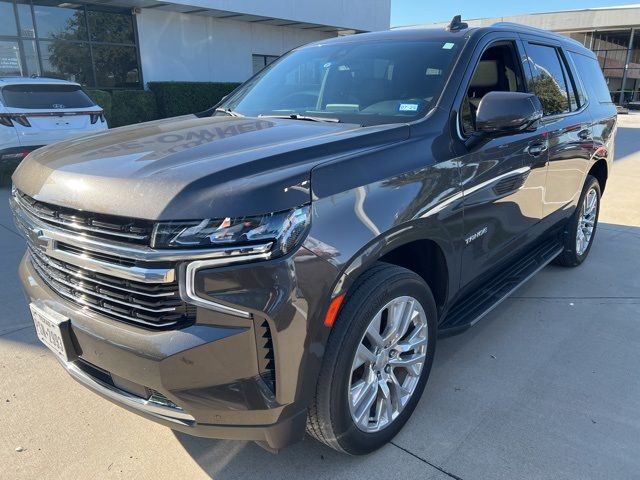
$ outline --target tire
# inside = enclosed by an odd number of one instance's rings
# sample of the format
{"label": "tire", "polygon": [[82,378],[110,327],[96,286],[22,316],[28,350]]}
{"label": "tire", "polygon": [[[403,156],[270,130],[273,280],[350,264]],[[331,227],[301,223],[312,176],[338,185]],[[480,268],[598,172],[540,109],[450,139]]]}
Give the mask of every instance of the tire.
{"label": "tire", "polygon": [[[576,210],[567,222],[563,234],[564,249],[553,262],[559,265],[567,267],[575,267],[581,264],[587,257],[593,244],[597,228],[597,224],[599,216],[601,193],[599,182],[595,177],[588,175]],[[591,212],[585,217],[584,215],[585,209],[590,209],[590,199],[595,198],[595,204]],[[586,243],[579,244],[579,237],[581,231],[584,240],[586,238]],[[592,229],[588,235],[588,223],[592,223]]]}
{"label": "tire", "polygon": [[[367,454],[385,445],[397,434],[410,417],[425,387],[431,368],[435,351],[437,327],[437,309],[432,293],[422,278],[407,269],[384,263],[377,263],[362,275],[349,291],[328,339],[314,399],[309,409],[307,431],[313,437],[338,451],[353,455]],[[372,355],[376,345],[383,345],[374,364],[370,359],[352,372],[352,368],[363,359],[361,353],[356,360],[356,353],[364,344]],[[400,334],[403,330],[400,326],[392,337],[398,351],[393,349],[393,340],[378,338],[377,343],[370,340],[376,328],[383,338],[396,325],[407,325],[406,335]],[[373,397],[373,388],[379,398],[374,402],[376,417],[373,421],[365,399]],[[413,366],[399,366],[399,364],[422,359]],[[412,319],[405,322],[386,321],[389,318]],[[371,390],[358,388],[368,384]],[[375,318],[380,318],[380,324],[373,323]],[[389,312],[399,312],[397,317]],[[404,388],[413,392],[408,395]],[[386,391],[380,384],[387,385]],[[356,418],[362,419],[358,424]]]}

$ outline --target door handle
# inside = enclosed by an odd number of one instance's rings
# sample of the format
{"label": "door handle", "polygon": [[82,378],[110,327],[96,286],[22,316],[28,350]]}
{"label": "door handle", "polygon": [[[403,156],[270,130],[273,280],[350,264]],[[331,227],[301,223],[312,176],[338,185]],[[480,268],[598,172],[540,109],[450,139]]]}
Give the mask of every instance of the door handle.
{"label": "door handle", "polygon": [[528,146],[525,151],[531,156],[536,157],[540,156],[543,153],[548,149],[548,145],[544,142],[539,142],[541,143],[535,143]]}
{"label": "door handle", "polygon": [[583,129],[578,133],[578,137],[582,140],[586,140],[590,139],[591,135],[591,131],[588,129]]}

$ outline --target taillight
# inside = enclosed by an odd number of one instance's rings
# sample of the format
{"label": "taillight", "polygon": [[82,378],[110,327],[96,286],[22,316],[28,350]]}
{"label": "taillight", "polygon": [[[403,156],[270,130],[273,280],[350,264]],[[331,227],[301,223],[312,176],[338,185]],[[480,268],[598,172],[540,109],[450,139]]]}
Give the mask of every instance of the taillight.
{"label": "taillight", "polygon": [[31,127],[31,125],[29,121],[26,116],[12,116],[11,119],[12,120],[22,126],[27,127]]}
{"label": "taillight", "polygon": [[17,152],[0,154],[0,160],[21,160],[27,156],[30,152],[29,150],[24,150],[26,151],[19,151]]}
{"label": "taillight", "polygon": [[25,127],[31,127],[31,126],[26,116],[15,115],[7,114],[2,114],[0,117],[0,124],[5,126],[12,127],[14,126],[12,122],[14,122]]}
{"label": "taillight", "polygon": [[103,124],[105,122],[105,118],[103,112],[99,112],[101,113],[91,113],[90,116],[91,124],[94,124],[98,122],[99,119]]}

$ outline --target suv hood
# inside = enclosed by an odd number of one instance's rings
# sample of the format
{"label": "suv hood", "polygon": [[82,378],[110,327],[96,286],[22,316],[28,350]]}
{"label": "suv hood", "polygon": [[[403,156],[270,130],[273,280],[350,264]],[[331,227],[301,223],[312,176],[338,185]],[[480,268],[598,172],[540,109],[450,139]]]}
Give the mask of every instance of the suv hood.
{"label": "suv hood", "polygon": [[66,141],[34,151],[21,164],[13,175],[13,182],[19,190],[40,201],[92,212],[154,220],[192,219],[260,214],[287,209],[310,201],[310,171],[316,165],[340,155],[354,153],[375,146],[407,138],[409,130],[406,125],[362,127],[353,124],[319,123],[298,120],[219,116],[202,118],[190,115],[121,128],[88,137]]}

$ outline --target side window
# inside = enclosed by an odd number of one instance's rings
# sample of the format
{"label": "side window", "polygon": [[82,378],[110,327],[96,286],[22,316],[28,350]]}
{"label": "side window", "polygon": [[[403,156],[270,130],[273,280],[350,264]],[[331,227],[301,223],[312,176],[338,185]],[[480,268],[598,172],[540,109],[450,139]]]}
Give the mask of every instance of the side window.
{"label": "side window", "polygon": [[565,56],[566,62],[568,65],[576,92],[578,101],[579,107],[581,107],[586,104],[589,97],[586,91],[587,85],[586,87],[585,81],[589,78],[583,76],[579,71],[574,57],[572,52],[567,51],[567,55]]}
{"label": "side window", "polygon": [[465,135],[471,135],[475,130],[475,124],[476,112],[483,97],[489,92],[498,91],[524,92],[524,84],[522,71],[514,43],[510,41],[501,41],[490,46],[483,53],[477,65],[468,87],[461,109],[461,126]]}
{"label": "side window", "polygon": [[533,78],[529,81],[528,90],[538,96],[542,104],[545,116],[567,113],[578,108],[577,98],[572,81],[569,77],[567,68],[559,50],[555,47],[529,43],[527,47],[529,60],[531,64]]}
{"label": "side window", "polygon": [[564,78],[567,85],[568,91],[568,96],[570,108],[571,112],[572,111],[578,110],[580,106],[578,99],[575,81],[571,74],[569,72],[568,66],[561,52],[557,51],[558,53],[561,66]]}
{"label": "side window", "polygon": [[597,60],[581,54],[570,52],[570,54],[586,87],[590,89],[595,95],[595,99],[601,103],[612,103],[612,99],[601,69]]}

